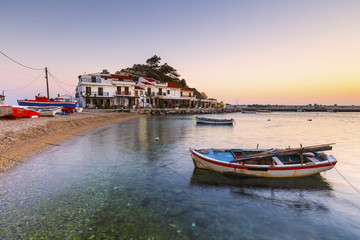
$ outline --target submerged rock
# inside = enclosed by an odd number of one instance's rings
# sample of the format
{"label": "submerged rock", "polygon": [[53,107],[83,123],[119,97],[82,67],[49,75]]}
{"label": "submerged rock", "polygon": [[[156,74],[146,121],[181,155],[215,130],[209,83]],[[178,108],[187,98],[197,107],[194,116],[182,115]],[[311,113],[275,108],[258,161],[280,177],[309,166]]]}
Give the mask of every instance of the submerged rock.
{"label": "submerged rock", "polygon": [[179,208],[172,208],[174,209],[170,209],[168,212],[169,215],[172,216],[178,216],[182,214],[183,212],[183,210]]}
{"label": "submerged rock", "polygon": [[149,206],[150,201],[151,203],[151,198],[150,197],[146,197],[142,200],[141,205],[141,206],[146,207],[148,204]]}

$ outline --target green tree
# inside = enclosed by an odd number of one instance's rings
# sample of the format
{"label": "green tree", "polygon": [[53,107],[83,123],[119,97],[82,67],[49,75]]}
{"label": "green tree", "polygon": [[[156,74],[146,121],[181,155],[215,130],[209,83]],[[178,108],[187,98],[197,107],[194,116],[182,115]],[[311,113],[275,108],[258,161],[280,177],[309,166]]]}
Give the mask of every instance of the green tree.
{"label": "green tree", "polygon": [[158,69],[159,67],[160,62],[161,58],[162,57],[158,57],[157,55],[154,55],[154,56],[146,60],[146,64],[151,68],[154,69]]}
{"label": "green tree", "polygon": [[161,109],[165,107],[164,101],[161,99],[159,99],[158,103],[160,109],[161,107]]}
{"label": "green tree", "polygon": [[185,79],[181,79],[179,82],[180,87],[184,87],[182,88],[187,87],[186,80]]}
{"label": "green tree", "polygon": [[171,66],[170,66],[166,63],[164,63],[164,64],[160,66],[159,71],[164,74],[173,78],[180,77],[180,75],[178,74],[176,69]]}
{"label": "green tree", "polygon": [[148,72],[147,76],[150,78],[156,79],[157,80],[162,81],[162,79],[159,75],[152,71]]}
{"label": "green tree", "polygon": [[109,109],[110,107],[110,103],[109,102],[105,102],[104,107],[106,108],[104,109]]}
{"label": "green tree", "polygon": [[190,104],[186,102],[186,103],[183,104],[183,107],[186,108],[190,107]]}
{"label": "green tree", "polygon": [[85,97],[85,107],[88,107],[88,103],[90,102],[90,94],[86,94]]}
{"label": "green tree", "polygon": [[203,99],[207,99],[208,97],[206,93],[204,92],[199,93],[201,94],[202,98]]}
{"label": "green tree", "polygon": [[94,105],[99,108],[100,108],[101,104],[100,106],[99,96],[98,98],[96,94],[94,94]]}

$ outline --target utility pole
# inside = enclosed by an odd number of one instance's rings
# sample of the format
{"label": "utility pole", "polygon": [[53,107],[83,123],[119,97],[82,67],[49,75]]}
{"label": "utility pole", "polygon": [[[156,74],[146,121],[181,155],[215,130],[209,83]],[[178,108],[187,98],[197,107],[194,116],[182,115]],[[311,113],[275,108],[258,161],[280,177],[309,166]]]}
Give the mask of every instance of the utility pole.
{"label": "utility pole", "polygon": [[46,79],[47,93],[47,97],[49,100],[49,91],[48,76],[48,71],[46,66],[45,68],[45,73],[46,77],[45,75]]}

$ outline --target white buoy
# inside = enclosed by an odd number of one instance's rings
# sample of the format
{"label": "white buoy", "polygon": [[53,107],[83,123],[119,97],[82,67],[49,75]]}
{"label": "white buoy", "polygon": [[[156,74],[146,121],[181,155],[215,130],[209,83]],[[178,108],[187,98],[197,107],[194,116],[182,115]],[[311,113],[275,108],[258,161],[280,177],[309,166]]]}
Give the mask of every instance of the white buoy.
{"label": "white buoy", "polygon": [[159,137],[155,137],[154,139],[155,141],[159,141]]}

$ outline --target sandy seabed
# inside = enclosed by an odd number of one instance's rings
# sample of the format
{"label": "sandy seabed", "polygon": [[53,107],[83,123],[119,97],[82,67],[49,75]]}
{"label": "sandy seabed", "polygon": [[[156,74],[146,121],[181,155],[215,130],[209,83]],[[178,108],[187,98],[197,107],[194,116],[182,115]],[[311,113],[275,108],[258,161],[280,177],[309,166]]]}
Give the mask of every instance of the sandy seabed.
{"label": "sandy seabed", "polygon": [[0,176],[9,169],[24,161],[29,157],[46,148],[54,145],[73,136],[108,124],[114,122],[137,117],[141,115],[126,113],[112,112],[96,110],[91,111],[90,110],[79,113],[76,113],[69,115],[50,117],[41,117],[36,119],[20,118],[16,120],[0,119]]}

